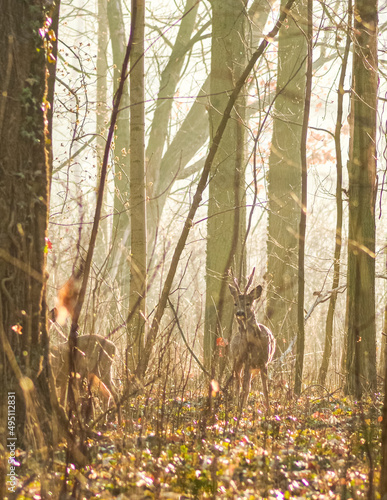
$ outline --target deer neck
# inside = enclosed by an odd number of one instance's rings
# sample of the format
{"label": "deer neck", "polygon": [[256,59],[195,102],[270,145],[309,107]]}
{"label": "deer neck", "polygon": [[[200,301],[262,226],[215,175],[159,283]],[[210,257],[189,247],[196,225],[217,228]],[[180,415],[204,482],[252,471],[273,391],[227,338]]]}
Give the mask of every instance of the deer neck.
{"label": "deer neck", "polygon": [[248,318],[242,319],[238,319],[238,325],[240,332],[241,333],[245,333],[249,330],[253,331],[257,328],[256,324],[257,326],[256,318],[254,312],[247,317]]}

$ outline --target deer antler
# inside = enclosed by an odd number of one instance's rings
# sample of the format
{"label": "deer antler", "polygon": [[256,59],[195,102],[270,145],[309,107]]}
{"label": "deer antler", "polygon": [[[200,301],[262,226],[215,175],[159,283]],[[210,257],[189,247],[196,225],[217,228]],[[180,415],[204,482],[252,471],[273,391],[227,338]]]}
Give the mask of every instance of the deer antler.
{"label": "deer antler", "polygon": [[237,278],[234,275],[231,266],[228,273],[230,277],[233,281],[233,283],[234,283],[238,293],[241,294],[241,292]]}
{"label": "deer antler", "polygon": [[255,266],[252,271],[247,280],[247,282],[244,292],[246,294],[252,282],[254,276],[255,270]]}

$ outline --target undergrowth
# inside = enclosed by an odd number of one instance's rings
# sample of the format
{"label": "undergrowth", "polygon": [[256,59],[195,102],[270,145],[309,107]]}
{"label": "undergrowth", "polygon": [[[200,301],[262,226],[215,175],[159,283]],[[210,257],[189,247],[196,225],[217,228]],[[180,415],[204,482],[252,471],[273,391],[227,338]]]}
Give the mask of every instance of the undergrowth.
{"label": "undergrowth", "polygon": [[[70,464],[65,498],[86,499],[206,499],[285,499],[300,498],[323,499],[347,499],[378,498],[376,491],[380,474],[381,412],[382,403],[379,395],[360,404],[347,398],[334,395],[320,396],[310,390],[298,399],[286,400],[286,404],[273,400],[270,415],[266,414],[260,396],[250,398],[247,408],[240,414],[219,395],[209,399],[203,396],[179,397],[138,397],[125,407],[122,427],[113,422],[100,431],[97,438],[90,439],[87,443],[89,466],[78,470]],[[41,499],[43,475],[33,457],[20,454],[18,499]],[[65,465],[64,443],[55,453],[54,460],[44,475],[49,492],[48,498],[58,498],[63,484]]]}

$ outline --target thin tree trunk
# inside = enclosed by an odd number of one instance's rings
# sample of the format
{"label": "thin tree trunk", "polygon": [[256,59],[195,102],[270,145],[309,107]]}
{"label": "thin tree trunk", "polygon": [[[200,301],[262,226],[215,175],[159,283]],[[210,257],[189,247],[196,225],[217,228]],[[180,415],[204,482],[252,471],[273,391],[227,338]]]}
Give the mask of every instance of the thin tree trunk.
{"label": "thin tree trunk", "polygon": [[133,35],[133,48],[130,58],[130,101],[131,109],[130,132],[131,153],[130,158],[130,202],[131,236],[130,281],[129,302],[129,307],[132,317],[128,329],[128,344],[133,346],[132,352],[128,352],[127,362],[132,370],[136,367],[143,350],[146,322],[147,257],[146,217],[145,166],[145,117],[144,66],[144,34],[145,0],[132,0],[132,15],[136,15],[135,28]]}
{"label": "thin tree trunk", "polygon": [[[99,178],[101,169],[106,140],[106,131],[109,116],[107,102],[107,80],[108,66],[107,57],[108,39],[107,6],[107,0],[98,0],[98,36],[97,71],[97,85],[96,94],[97,98],[96,109],[96,149]],[[102,239],[101,244],[105,246],[105,251],[101,251],[101,261],[105,258],[108,242],[108,225],[106,221],[101,225]],[[105,190],[104,195],[102,215],[106,215],[107,190]]]}
{"label": "thin tree trunk", "polygon": [[[185,10],[181,20],[179,30],[167,63],[161,74],[159,92],[157,97],[156,106],[149,135],[149,140],[146,155],[148,159],[147,172],[147,181],[149,201],[148,214],[148,228],[149,240],[153,242],[161,213],[159,210],[158,196],[164,188],[160,189],[161,164],[168,131],[173,104],[177,86],[180,80],[187,50],[195,25],[199,3],[195,0],[186,0]],[[171,181],[170,176],[167,177],[167,184]],[[168,168],[170,173],[171,165]]]}
{"label": "thin tree trunk", "polygon": [[[343,167],[342,163],[341,136],[343,109],[344,87],[345,78],[351,41],[352,27],[352,0],[348,0],[348,25],[346,43],[339,81],[337,115],[335,130],[336,173],[336,212],[337,216],[336,227],[336,232],[332,289],[334,290],[338,289],[340,280],[340,259],[342,244],[342,221],[343,217],[342,194],[342,171]],[[326,322],[326,328],[324,352],[318,378],[318,383],[325,386],[326,377],[332,352],[333,330],[333,325],[336,301],[337,301],[337,293],[333,292],[330,298]]]}
{"label": "thin tree trunk", "polygon": [[[387,340],[387,299],[386,301],[384,311],[384,322],[381,343],[379,366],[379,371],[382,378],[384,376],[385,364],[387,360],[385,356],[386,354]],[[387,277],[387,240],[385,246],[384,250],[385,260],[385,274]]]}
{"label": "thin tree trunk", "polygon": [[[381,425],[382,427],[382,449],[381,456],[380,490],[381,500],[387,500],[387,336],[387,300],[386,300],[384,312],[384,324],[382,340],[382,345],[381,349],[385,352],[382,357],[384,361],[384,394],[383,417]],[[385,269],[387,274],[387,245],[385,250],[386,264]]]}
{"label": "thin tree trunk", "polygon": [[301,213],[299,231],[298,262],[298,305],[297,309],[298,315],[298,331],[296,347],[295,386],[294,385],[295,395],[301,394],[304,354],[305,332],[304,305],[305,281],[304,273],[305,271],[305,247],[307,208],[307,141],[311,98],[312,84],[313,46],[313,0],[308,0],[307,9],[307,32],[304,34],[307,38],[307,51],[306,86],[304,112],[302,131],[301,150],[302,177],[301,180]]}
{"label": "thin tree trunk", "polygon": [[[114,209],[112,243],[114,250],[110,271],[113,278],[117,276],[119,288],[123,296],[127,293],[129,281],[129,268],[124,264],[130,253],[129,247],[130,223],[129,210],[130,170],[129,105],[129,97],[128,82],[125,80],[119,113],[117,117],[117,125],[114,138]],[[114,72],[113,91],[116,92],[120,83],[122,63],[124,59],[127,40],[126,39],[121,0],[110,0],[107,4],[107,8],[110,36],[112,45]]]}
{"label": "thin tree trunk", "polygon": [[[70,364],[70,373],[75,374],[74,359],[74,352],[77,342],[77,331],[80,314],[84,303],[96,241],[101,217],[103,197],[108,167],[108,163],[112,142],[113,140],[125,86],[130,54],[133,46],[133,35],[136,17],[132,12],[131,27],[131,34],[127,45],[125,54],[121,69],[121,75],[118,88],[113,99],[113,108],[108,132],[106,141],[98,191],[95,211],[89,244],[84,265],[82,282],[73,313],[69,338]],[[69,389],[70,401],[75,399],[71,396],[72,390],[72,384],[69,382]],[[80,436],[81,443],[84,437],[84,429],[81,429],[83,436]],[[68,441],[68,450],[72,446],[72,442]],[[70,408],[70,415],[72,413]]]}

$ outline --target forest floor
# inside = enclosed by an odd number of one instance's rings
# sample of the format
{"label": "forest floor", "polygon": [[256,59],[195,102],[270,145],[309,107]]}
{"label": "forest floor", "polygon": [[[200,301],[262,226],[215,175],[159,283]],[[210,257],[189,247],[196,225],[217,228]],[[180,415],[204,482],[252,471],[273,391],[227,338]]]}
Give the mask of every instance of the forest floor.
{"label": "forest floor", "polygon": [[[377,493],[380,471],[382,403],[379,396],[362,404],[334,394],[322,398],[310,394],[295,400],[290,399],[284,404],[273,401],[270,415],[265,414],[261,397],[251,398],[245,411],[238,417],[215,398],[210,401],[214,407],[209,411],[209,398],[199,398],[191,400],[177,398],[165,399],[139,398],[130,404],[134,414],[128,419],[128,408],[122,426],[109,423],[96,439],[89,439],[87,446],[90,464],[82,469],[68,468],[67,491],[71,494],[62,498],[91,499],[205,499],[287,499],[300,498],[323,499],[343,499],[380,498]],[[59,489],[64,477],[65,454],[64,445],[56,453],[48,481],[52,488],[50,498],[59,498]],[[24,487],[17,498],[41,498],[40,474],[23,466],[20,471],[24,471]]]}

